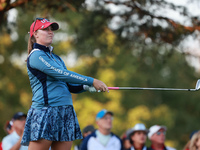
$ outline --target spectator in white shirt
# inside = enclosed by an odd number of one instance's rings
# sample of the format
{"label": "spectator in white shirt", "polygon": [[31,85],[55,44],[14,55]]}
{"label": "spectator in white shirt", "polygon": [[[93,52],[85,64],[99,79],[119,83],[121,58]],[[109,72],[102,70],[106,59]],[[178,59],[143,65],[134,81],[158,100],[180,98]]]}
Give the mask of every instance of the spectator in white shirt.
{"label": "spectator in white shirt", "polygon": [[99,111],[97,115],[96,116],[96,121],[98,128],[98,129],[89,135],[84,139],[82,144],[81,146],[81,150],[122,150],[122,142],[120,138],[111,132],[112,126],[113,117],[113,113],[104,109],[100,111]]}
{"label": "spectator in white shirt", "polygon": [[2,141],[2,146],[3,150],[28,150],[28,146],[21,146],[21,141],[24,129],[26,118],[26,114],[25,114],[21,112],[17,112],[13,117],[10,123],[11,124],[14,131],[10,134],[4,137]]}

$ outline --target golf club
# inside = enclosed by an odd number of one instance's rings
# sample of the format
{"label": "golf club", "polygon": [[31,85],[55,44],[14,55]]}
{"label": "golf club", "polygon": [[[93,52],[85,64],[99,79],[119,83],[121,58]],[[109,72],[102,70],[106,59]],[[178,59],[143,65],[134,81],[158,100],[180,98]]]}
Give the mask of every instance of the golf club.
{"label": "golf club", "polygon": [[200,88],[200,80],[199,78],[196,84],[195,89],[185,89],[171,88],[150,88],[136,87],[108,87],[109,90],[158,90],[173,91],[198,91]]}

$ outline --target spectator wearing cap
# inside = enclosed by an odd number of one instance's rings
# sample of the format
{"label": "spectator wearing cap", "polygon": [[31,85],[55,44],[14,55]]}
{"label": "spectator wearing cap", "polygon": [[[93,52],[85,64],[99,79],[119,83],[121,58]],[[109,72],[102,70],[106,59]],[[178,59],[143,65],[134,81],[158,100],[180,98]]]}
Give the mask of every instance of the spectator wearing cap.
{"label": "spectator wearing cap", "polygon": [[85,127],[82,132],[83,132],[83,138],[84,138],[89,135],[93,132],[95,131],[95,129],[93,125],[89,125]]}
{"label": "spectator wearing cap", "polygon": [[192,138],[194,134],[198,132],[198,130],[196,130],[192,132],[189,137],[189,140],[184,147],[183,150],[191,150],[189,148],[191,141]]}
{"label": "spectator wearing cap", "polygon": [[[7,134],[11,134],[14,130],[12,126],[13,122],[11,121],[7,121],[4,127],[4,129]],[[2,142],[0,142],[0,150],[4,150],[2,148]]]}
{"label": "spectator wearing cap", "polygon": [[191,141],[189,145],[189,150],[200,150],[200,131],[196,132],[193,134],[193,135],[191,139]]}
{"label": "spectator wearing cap", "polygon": [[81,146],[81,150],[122,150],[122,143],[120,138],[113,133],[111,131],[112,128],[113,114],[112,112],[105,109],[99,111],[96,116],[96,121],[98,128],[97,130],[85,138]]}
{"label": "spectator wearing cap", "polygon": [[131,130],[128,135],[131,145],[131,148],[128,150],[147,150],[147,147],[145,145],[147,137],[148,130],[146,129],[145,125],[141,123],[137,123],[132,129],[131,127]]}
{"label": "spectator wearing cap", "polygon": [[[95,131],[95,129],[93,125],[89,125],[85,127],[82,132],[83,136],[83,139],[87,136],[91,134],[91,133]],[[75,145],[74,150],[80,150],[80,148],[82,144],[82,141],[79,145]]]}
{"label": "spectator wearing cap", "polygon": [[166,146],[165,146],[164,142],[165,142],[166,129],[167,130],[166,126],[154,125],[149,128],[148,138],[150,139],[151,143],[151,147],[148,148],[148,150],[175,150],[174,148]]}
{"label": "spectator wearing cap", "polygon": [[2,141],[2,146],[3,150],[28,150],[28,147],[26,146],[21,146],[21,141],[24,129],[26,118],[26,114],[25,114],[21,112],[17,112],[13,117],[11,121],[10,122],[14,131],[10,134],[4,137]]}

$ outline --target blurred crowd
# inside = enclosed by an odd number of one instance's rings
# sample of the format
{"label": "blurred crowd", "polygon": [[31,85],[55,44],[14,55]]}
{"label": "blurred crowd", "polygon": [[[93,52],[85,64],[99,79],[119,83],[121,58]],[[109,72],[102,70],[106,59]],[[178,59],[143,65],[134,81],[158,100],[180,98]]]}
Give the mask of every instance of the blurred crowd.
{"label": "blurred crowd", "polygon": [[[111,133],[112,128],[112,124],[114,116],[113,112],[103,109],[97,113],[96,117],[96,121],[97,129],[93,125],[89,125],[85,127],[82,131],[83,137],[80,144],[74,146],[74,150],[175,150],[177,149],[165,145],[167,127],[163,125],[153,125],[148,129],[143,123],[139,123],[135,124],[132,128],[128,129],[124,133],[121,137],[118,136],[112,132]],[[0,150],[28,150],[28,146],[21,146],[21,140],[25,126],[26,116],[23,112],[18,112],[13,115],[11,120],[6,122],[4,129],[7,134],[2,140],[0,147]],[[200,131],[195,131],[190,134],[190,139],[183,149],[184,150],[200,150]],[[146,145],[147,137],[150,141],[150,145]]]}

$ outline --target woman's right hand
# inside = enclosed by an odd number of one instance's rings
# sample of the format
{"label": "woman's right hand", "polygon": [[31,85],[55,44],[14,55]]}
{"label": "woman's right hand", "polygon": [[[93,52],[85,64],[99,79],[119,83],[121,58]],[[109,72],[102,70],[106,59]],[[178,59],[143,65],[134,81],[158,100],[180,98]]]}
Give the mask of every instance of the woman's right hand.
{"label": "woman's right hand", "polygon": [[109,92],[108,88],[105,83],[97,79],[94,79],[93,84],[93,85],[97,91],[105,92],[105,91]]}

